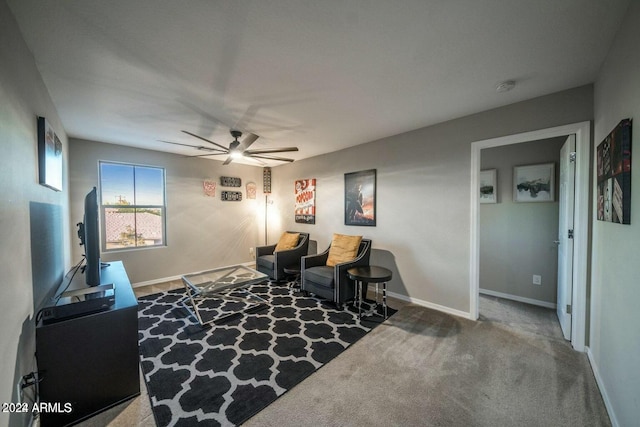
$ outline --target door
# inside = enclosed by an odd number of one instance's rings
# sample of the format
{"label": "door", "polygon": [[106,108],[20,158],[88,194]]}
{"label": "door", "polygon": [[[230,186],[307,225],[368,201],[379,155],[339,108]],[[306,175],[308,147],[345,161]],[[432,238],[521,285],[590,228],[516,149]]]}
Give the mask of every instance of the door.
{"label": "door", "polygon": [[571,314],[573,282],[573,248],[574,206],[575,180],[575,135],[570,135],[563,146],[560,153],[559,206],[559,234],[557,242],[558,248],[558,274],[557,297],[557,314],[565,340],[571,340],[571,324],[572,318]]}

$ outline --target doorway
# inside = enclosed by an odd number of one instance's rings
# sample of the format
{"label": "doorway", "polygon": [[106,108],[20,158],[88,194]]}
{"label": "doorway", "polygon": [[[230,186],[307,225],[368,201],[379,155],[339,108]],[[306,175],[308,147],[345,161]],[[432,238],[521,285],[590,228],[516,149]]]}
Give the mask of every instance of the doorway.
{"label": "doorway", "polygon": [[[471,188],[479,188],[481,149],[533,141],[575,134],[576,138],[575,181],[575,196],[574,239],[573,264],[572,268],[574,283],[570,298],[572,304],[571,331],[572,329],[571,341],[573,348],[579,351],[584,351],[585,343],[586,319],[587,264],[589,205],[589,186],[590,122],[579,123],[474,142],[471,145]],[[470,287],[470,316],[474,319],[479,318],[479,253],[480,249],[479,210],[479,191],[471,191],[471,228]]]}

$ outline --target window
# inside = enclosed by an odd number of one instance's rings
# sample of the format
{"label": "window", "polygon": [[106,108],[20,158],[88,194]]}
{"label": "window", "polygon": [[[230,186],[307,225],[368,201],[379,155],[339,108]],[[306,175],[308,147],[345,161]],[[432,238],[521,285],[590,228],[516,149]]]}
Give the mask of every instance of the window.
{"label": "window", "polygon": [[165,173],[163,168],[117,163],[100,162],[101,203],[102,223],[102,235],[103,249],[107,251],[146,247],[165,246]]}

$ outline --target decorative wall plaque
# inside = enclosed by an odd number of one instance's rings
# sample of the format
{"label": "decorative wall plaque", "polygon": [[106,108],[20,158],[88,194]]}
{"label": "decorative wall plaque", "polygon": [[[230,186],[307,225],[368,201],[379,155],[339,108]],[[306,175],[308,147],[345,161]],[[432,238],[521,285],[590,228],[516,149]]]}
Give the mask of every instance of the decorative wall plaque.
{"label": "decorative wall plaque", "polygon": [[257,190],[256,185],[254,182],[250,182],[246,184],[246,187],[247,199],[256,199],[256,192]]}
{"label": "decorative wall plaque", "polygon": [[221,200],[224,201],[241,201],[242,199],[242,192],[230,191],[222,191],[221,194]]}
{"label": "decorative wall plaque", "polygon": [[241,185],[241,179],[239,178],[233,177],[229,177],[221,176],[220,178],[221,186],[228,187],[240,187]]}
{"label": "decorative wall plaque", "polygon": [[271,193],[271,168],[267,167],[263,168],[263,191],[266,195]]}
{"label": "decorative wall plaque", "polygon": [[203,182],[203,186],[205,195],[211,197],[215,197],[216,186],[216,182],[212,180],[204,180]]}

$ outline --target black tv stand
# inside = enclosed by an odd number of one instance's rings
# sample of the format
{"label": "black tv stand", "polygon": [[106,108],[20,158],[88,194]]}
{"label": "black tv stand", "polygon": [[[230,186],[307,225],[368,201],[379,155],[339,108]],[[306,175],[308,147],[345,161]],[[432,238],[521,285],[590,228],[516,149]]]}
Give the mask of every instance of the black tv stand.
{"label": "black tv stand", "polygon": [[[42,427],[72,425],[140,394],[138,339],[137,314],[137,302],[122,262],[118,261],[111,263],[101,271],[101,284],[113,283],[115,287],[115,303],[108,309],[48,324],[39,321],[36,328],[36,357],[41,380],[40,385],[40,401],[65,408],[65,404],[71,404],[72,412],[44,412],[40,414]],[[85,288],[81,275],[79,280],[73,280],[70,290]]]}

